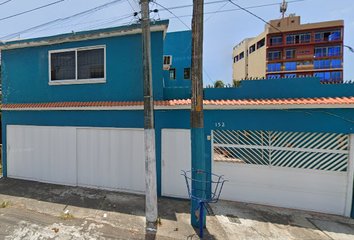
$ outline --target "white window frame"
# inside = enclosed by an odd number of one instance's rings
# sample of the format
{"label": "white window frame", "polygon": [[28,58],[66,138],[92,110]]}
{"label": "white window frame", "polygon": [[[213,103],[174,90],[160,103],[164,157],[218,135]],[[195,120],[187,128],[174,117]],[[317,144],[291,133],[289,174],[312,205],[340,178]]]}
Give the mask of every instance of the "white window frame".
{"label": "white window frame", "polygon": [[[80,84],[101,83],[105,83],[106,81],[106,46],[104,45],[98,45],[96,46],[82,47],[66,49],[54,50],[48,52],[49,70],[49,85],[55,85],[74,84]],[[78,64],[77,53],[78,51],[87,50],[102,49],[103,47],[104,53],[104,78],[81,79],[78,79]],[[51,80],[51,54],[54,53],[69,52],[71,51],[75,51],[75,79],[57,80]]]}

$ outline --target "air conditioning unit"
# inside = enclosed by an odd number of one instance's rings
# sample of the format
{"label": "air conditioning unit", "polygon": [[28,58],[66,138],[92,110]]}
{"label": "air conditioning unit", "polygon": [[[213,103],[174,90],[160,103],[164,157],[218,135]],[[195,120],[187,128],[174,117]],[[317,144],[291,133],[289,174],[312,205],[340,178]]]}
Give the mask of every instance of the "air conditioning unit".
{"label": "air conditioning unit", "polygon": [[172,64],[172,55],[167,55],[163,56],[163,70],[169,70]]}

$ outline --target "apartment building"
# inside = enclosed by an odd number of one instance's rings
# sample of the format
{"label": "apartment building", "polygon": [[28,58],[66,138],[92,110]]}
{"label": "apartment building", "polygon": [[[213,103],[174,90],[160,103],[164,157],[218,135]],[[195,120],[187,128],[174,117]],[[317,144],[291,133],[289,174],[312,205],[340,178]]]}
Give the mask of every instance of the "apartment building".
{"label": "apartment building", "polygon": [[323,81],[343,81],[343,44],[344,22],[343,20],[303,24],[300,23],[300,17],[290,13],[289,17],[273,20],[266,24],[264,32],[254,38],[247,38],[233,48],[233,79],[262,78],[283,78],[304,77],[317,76]]}

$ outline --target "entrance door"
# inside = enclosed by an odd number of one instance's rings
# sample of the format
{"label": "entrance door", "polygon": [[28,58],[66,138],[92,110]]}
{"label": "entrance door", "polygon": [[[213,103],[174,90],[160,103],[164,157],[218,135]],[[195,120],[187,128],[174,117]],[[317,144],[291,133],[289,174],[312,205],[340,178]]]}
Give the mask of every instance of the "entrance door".
{"label": "entrance door", "polygon": [[188,198],[188,193],[186,184],[184,176],[182,176],[182,170],[186,171],[191,169],[191,149],[190,130],[178,129],[162,129],[162,195],[166,196],[182,198]]}

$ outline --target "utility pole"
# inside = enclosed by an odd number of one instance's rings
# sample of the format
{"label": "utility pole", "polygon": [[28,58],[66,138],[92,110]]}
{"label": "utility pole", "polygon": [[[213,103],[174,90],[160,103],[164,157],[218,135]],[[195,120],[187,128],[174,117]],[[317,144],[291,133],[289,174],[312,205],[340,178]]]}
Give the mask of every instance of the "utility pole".
{"label": "utility pole", "polygon": [[142,28],[143,74],[144,111],[144,134],[145,156],[146,202],[146,221],[150,223],[157,221],[157,194],[156,171],[156,163],[155,140],[154,115],[153,94],[151,64],[151,47],[150,24],[150,17],[149,2],[152,0],[141,0]]}
{"label": "utility pole", "polygon": [[[204,18],[203,16],[204,0],[193,0],[192,36],[192,64],[191,95],[192,93],[191,102],[191,133],[192,165],[192,169],[197,170],[206,170],[204,128],[203,105],[203,24]],[[204,221],[204,227],[205,225],[205,219],[199,219],[198,212],[194,208],[199,204],[195,201],[191,200],[191,224],[194,226],[199,227],[199,221]],[[205,184],[201,184],[192,180],[192,189],[201,189],[205,188]],[[201,178],[206,175],[195,173],[192,178],[205,181],[206,179]]]}

